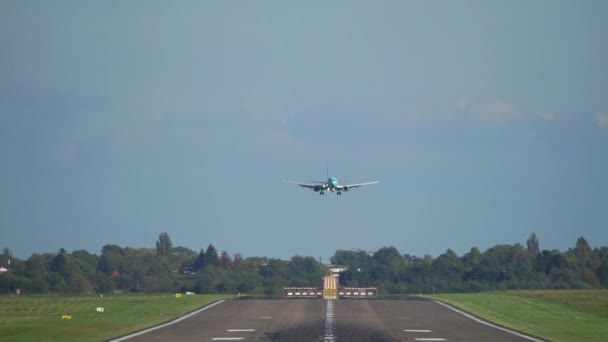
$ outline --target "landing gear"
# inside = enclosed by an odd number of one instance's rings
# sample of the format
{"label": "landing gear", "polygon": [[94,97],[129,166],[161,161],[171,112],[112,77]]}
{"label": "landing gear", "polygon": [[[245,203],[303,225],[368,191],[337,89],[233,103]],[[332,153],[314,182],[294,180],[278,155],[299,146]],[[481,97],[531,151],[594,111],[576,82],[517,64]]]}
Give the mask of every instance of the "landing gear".
{"label": "landing gear", "polygon": [[322,191],[319,192],[320,195],[324,195],[324,192]]}
{"label": "landing gear", "polygon": [[341,195],[341,192],[339,191],[338,190],[337,195]]}

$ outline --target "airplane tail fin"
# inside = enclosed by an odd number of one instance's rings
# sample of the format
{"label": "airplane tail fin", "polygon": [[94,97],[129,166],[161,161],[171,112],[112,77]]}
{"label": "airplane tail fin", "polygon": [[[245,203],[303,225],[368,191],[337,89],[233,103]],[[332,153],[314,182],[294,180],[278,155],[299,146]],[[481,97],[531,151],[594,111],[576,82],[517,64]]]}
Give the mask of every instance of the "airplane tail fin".
{"label": "airplane tail fin", "polygon": [[326,179],[329,179],[329,170],[328,161],[326,161]]}

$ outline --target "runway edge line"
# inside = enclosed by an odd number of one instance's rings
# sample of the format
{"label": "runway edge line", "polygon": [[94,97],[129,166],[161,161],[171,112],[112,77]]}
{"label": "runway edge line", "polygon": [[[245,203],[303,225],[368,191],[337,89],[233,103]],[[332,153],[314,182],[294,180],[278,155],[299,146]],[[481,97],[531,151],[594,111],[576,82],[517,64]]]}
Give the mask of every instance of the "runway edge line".
{"label": "runway edge line", "polygon": [[145,334],[149,332],[169,326],[191,317],[201,312],[220,304],[226,300],[220,300],[188,314],[166,323],[150,328],[128,335],[121,337],[117,339],[110,340],[110,342],[117,342],[124,341],[137,336]]}
{"label": "runway edge line", "polygon": [[494,324],[484,320],[465,312],[450,305],[437,300],[432,301],[443,306],[466,317],[471,319],[477,322],[496,329],[518,336],[531,341],[540,342],[545,342],[545,340],[535,338],[513,330]]}

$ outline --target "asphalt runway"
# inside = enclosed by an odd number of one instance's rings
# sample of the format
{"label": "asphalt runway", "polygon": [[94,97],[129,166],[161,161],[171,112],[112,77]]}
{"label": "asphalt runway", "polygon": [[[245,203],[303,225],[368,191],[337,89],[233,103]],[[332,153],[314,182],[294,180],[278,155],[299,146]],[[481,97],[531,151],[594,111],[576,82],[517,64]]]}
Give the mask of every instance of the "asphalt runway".
{"label": "asphalt runway", "polygon": [[177,323],[130,338],[126,341],[324,341],[382,342],[403,341],[528,341],[527,339],[477,322],[435,302],[426,300],[365,300],[345,299],[335,300],[328,306],[328,301],[320,299],[292,299],[288,300],[232,300],[224,302]]}

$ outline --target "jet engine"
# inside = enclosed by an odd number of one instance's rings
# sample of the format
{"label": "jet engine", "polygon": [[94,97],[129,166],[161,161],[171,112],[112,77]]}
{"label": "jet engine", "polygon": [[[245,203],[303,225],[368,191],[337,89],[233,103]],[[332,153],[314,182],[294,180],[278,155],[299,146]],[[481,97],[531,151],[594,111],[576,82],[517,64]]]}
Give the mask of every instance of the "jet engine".
{"label": "jet engine", "polygon": [[317,185],[313,187],[313,191],[318,192],[323,190],[323,186],[319,185]]}
{"label": "jet engine", "polygon": [[349,187],[345,186],[343,186],[342,189],[343,192],[345,192],[349,191]]}

